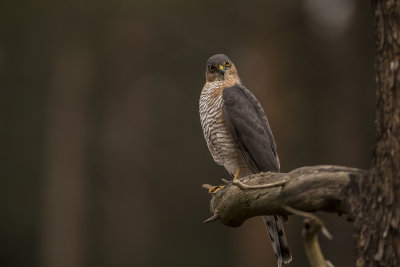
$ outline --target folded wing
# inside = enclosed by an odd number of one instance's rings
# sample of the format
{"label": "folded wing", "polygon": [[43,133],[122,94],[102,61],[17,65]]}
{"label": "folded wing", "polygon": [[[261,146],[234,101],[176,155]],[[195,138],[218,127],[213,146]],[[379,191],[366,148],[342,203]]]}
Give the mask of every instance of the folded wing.
{"label": "folded wing", "polygon": [[273,172],[279,172],[280,168],[275,142],[265,114],[260,104],[253,94],[242,85],[236,84],[234,86],[224,89],[222,95],[224,103],[223,108],[223,115],[227,129],[233,140],[244,161],[250,170],[254,173],[270,171]]}

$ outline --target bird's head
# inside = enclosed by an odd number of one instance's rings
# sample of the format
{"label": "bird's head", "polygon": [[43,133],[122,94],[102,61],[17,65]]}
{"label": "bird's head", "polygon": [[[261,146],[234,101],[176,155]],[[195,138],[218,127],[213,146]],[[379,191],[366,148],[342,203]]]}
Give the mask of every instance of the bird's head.
{"label": "bird's head", "polygon": [[209,82],[217,81],[232,80],[239,80],[238,76],[237,71],[233,63],[226,55],[222,54],[219,54],[212,56],[207,60],[206,69],[206,81]]}

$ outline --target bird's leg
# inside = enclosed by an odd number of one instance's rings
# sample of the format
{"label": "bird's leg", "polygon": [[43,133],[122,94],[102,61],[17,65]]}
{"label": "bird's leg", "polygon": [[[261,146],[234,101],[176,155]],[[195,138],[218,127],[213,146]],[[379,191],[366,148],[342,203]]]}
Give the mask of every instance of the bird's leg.
{"label": "bird's leg", "polygon": [[[224,185],[220,185],[222,186],[214,186],[210,188],[208,192],[212,194],[216,193],[218,191],[224,187]],[[240,170],[240,166],[235,173],[233,180],[233,181],[237,180],[240,174],[241,168]]]}
{"label": "bird's leg", "polygon": [[[224,187],[226,185],[223,185],[219,186],[215,186],[211,187],[208,191],[210,194],[214,194]],[[241,168],[240,170],[240,166],[235,173],[233,180],[233,181],[237,180],[240,174]]]}
{"label": "bird's leg", "polygon": [[234,176],[233,180],[237,180],[240,174],[241,168],[239,167],[236,172]]}

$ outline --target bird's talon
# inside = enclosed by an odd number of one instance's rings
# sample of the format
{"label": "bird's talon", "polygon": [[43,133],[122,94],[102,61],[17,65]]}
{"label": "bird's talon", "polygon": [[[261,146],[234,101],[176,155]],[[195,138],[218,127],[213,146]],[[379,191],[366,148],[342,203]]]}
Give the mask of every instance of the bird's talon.
{"label": "bird's talon", "polygon": [[220,190],[225,186],[223,185],[219,186],[214,186],[211,188],[210,188],[208,192],[211,194],[214,194]]}

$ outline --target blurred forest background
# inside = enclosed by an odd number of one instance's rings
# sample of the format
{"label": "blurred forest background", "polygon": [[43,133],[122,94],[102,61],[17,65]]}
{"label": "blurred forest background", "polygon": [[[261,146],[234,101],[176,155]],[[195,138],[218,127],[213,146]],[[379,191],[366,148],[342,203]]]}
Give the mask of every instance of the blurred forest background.
{"label": "blurred forest background", "polygon": [[[219,184],[221,178],[227,178],[227,172],[213,162],[203,137],[198,116],[198,99],[204,82],[205,62],[212,54],[225,53],[234,61],[244,82],[260,100],[267,114],[277,143],[283,172],[307,165],[332,164],[368,168],[375,138],[374,114],[375,104],[373,24],[371,1],[354,0],[188,1],[16,1],[0,2],[1,181],[0,266],[257,266],[276,266],[265,229],[259,218],[253,218],[239,228],[229,228],[217,223],[205,225],[201,222],[209,216],[209,196],[201,187],[202,183]],[[321,238],[324,254],[337,266],[353,266],[354,259],[351,223],[347,222],[345,216],[319,213],[335,237],[331,242]],[[307,266],[301,238],[302,219],[291,216],[285,226],[294,259],[290,266]]]}

